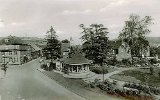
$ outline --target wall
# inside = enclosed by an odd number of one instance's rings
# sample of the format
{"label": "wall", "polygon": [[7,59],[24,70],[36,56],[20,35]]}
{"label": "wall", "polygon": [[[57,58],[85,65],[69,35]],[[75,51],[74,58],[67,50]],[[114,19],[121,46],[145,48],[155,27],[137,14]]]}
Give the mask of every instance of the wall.
{"label": "wall", "polygon": [[150,57],[150,47],[148,45],[147,50],[145,49],[142,50],[142,58],[143,56],[146,57]]}
{"label": "wall", "polygon": [[68,53],[70,50],[70,43],[62,43],[61,46],[61,53],[62,57],[66,58],[67,56],[68,58]]}
{"label": "wall", "polygon": [[117,53],[116,58],[119,62],[120,61],[123,59],[130,59],[131,57],[131,53],[127,51],[130,49],[127,47],[125,48],[121,46],[118,48],[118,55]]}
{"label": "wall", "polygon": [[28,55],[27,56],[30,60],[31,56],[31,47],[28,45],[0,45],[0,63],[4,63],[4,59],[2,55],[5,55],[5,62],[8,62],[8,64],[22,64],[23,63],[23,59],[24,55]]}
{"label": "wall", "polygon": [[19,50],[20,46],[19,48],[19,45],[0,45],[0,50]]}
{"label": "wall", "polygon": [[6,56],[5,57],[5,63],[9,62],[7,63],[10,64],[21,64],[20,59],[20,51],[14,50],[13,50],[9,52],[0,52],[0,63],[4,63],[4,59],[2,55]]}

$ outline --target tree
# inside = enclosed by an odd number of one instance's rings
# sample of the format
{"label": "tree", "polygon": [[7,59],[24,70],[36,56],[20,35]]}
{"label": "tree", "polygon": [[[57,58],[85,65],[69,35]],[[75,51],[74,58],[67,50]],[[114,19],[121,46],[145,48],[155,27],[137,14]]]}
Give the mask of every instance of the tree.
{"label": "tree", "polygon": [[160,70],[158,73],[159,79],[160,77]]}
{"label": "tree", "polygon": [[154,57],[154,55],[155,57],[158,52],[158,47],[150,47],[150,52],[151,50],[150,55]]}
{"label": "tree", "polygon": [[150,54],[153,58],[154,57],[158,56],[159,59],[160,55],[160,46],[158,47],[151,47],[150,50]]}
{"label": "tree", "polygon": [[103,28],[105,27],[101,24],[92,24],[88,27],[85,27],[82,23],[80,26],[82,29],[83,30],[82,33],[83,34],[81,38],[83,41],[83,47],[82,49],[84,53],[85,53],[87,58],[94,61],[95,63],[99,63],[101,59],[105,59],[105,57],[107,53],[107,47],[108,47],[107,45],[108,41],[109,41],[107,36],[108,30],[107,28]]}
{"label": "tree", "polygon": [[[88,27],[85,27],[82,23],[80,26],[82,29],[83,30],[82,33],[83,34],[81,38],[83,41],[83,46],[82,50],[85,54],[86,58],[87,58],[91,60],[93,60],[93,62],[101,65],[102,67],[104,62],[105,64],[106,62],[106,57],[108,49],[108,45],[107,45],[109,40],[108,39],[107,35],[108,31],[107,27],[106,29],[102,24],[92,24]],[[103,74],[103,80],[104,78],[104,73]],[[103,66],[103,70],[104,72],[104,67]]]}
{"label": "tree", "polygon": [[58,40],[56,35],[54,34],[56,33],[52,26],[51,27],[50,29],[47,33],[47,44],[45,48],[43,50],[44,56],[48,59],[56,59],[61,57],[61,44],[59,40]]}
{"label": "tree", "polygon": [[132,48],[131,53],[133,56],[142,57],[143,53],[144,55],[146,51],[147,53],[149,44],[148,40],[144,39],[146,38],[139,37],[135,37],[134,39],[133,37],[133,44],[130,44],[131,50]]}
{"label": "tree", "polygon": [[70,41],[66,39],[61,41],[63,43],[70,43]]}
{"label": "tree", "polygon": [[132,14],[132,16],[131,14],[128,21],[125,21],[125,25],[123,29],[122,30],[119,35],[119,39],[123,40],[124,41],[129,45],[132,57],[133,57],[134,54],[135,56],[135,52],[137,52],[141,53],[141,57],[142,55],[142,51],[147,50],[146,48],[149,46],[149,42],[146,40],[145,35],[151,32],[148,27],[152,24],[152,18],[149,16],[145,16],[145,17],[141,19],[140,16]]}
{"label": "tree", "polygon": [[152,31],[147,28],[152,24],[152,20],[151,16],[145,16],[144,18],[140,19],[140,16],[132,14],[131,14],[128,21],[125,21],[125,25],[121,32],[120,33],[119,37],[124,38],[133,39],[135,37],[146,37],[144,36]]}
{"label": "tree", "polygon": [[108,33],[108,29],[103,26],[103,24],[92,24],[88,27],[85,27],[84,24],[81,24],[80,27],[81,27],[83,31],[81,33],[83,34],[81,38],[84,42],[88,42],[92,43],[94,38],[98,36],[102,37],[106,37],[107,33]]}

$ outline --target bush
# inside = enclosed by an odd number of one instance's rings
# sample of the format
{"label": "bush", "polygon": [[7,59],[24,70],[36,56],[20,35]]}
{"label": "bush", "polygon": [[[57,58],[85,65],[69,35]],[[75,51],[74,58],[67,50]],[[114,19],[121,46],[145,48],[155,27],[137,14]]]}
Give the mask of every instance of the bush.
{"label": "bush", "polygon": [[42,69],[47,70],[47,64],[43,64],[39,67]]}
{"label": "bush", "polygon": [[[97,74],[103,74],[103,68],[101,67],[94,67],[89,69],[91,70],[91,71],[96,73]],[[106,68],[104,68],[104,74],[108,73],[108,69]]]}
{"label": "bush", "polygon": [[115,66],[118,62],[116,58],[108,60],[107,64],[110,65]]}
{"label": "bush", "polygon": [[125,65],[131,65],[131,61],[128,59],[122,59],[122,63]]}
{"label": "bush", "polygon": [[153,75],[154,71],[153,67],[150,67],[150,74]]}
{"label": "bush", "polygon": [[97,87],[96,86],[95,83],[91,82],[93,83],[90,83],[90,87],[93,88]]}
{"label": "bush", "polygon": [[160,78],[160,70],[158,73],[158,74]]}
{"label": "bush", "polygon": [[155,59],[150,59],[150,63],[153,64],[155,64],[159,62]]}

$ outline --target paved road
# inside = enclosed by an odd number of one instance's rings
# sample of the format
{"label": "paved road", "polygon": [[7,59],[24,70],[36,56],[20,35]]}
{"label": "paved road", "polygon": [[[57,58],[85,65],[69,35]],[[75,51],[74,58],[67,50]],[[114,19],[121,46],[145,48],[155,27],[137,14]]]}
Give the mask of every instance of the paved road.
{"label": "paved road", "polygon": [[84,98],[77,95],[70,91],[58,84],[53,80],[52,80],[45,76],[43,74],[36,70],[39,65],[38,60],[37,60],[30,62],[21,66],[16,67],[8,68],[6,77],[4,79],[0,79],[0,99],[3,100],[85,100]]}

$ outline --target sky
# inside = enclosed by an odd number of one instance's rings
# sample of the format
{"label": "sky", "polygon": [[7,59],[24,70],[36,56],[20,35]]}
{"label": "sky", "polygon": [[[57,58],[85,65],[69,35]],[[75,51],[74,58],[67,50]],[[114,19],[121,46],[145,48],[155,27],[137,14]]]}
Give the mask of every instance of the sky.
{"label": "sky", "polygon": [[82,30],[80,29],[79,24],[83,24],[87,26],[91,24],[102,24],[106,27],[107,27],[109,32],[108,35],[110,39],[114,39],[117,38],[119,33],[122,29],[124,25],[124,21],[128,20],[129,15],[132,14],[137,14],[141,16],[142,18],[145,16],[151,16],[153,19],[154,24],[150,27],[151,31],[152,31],[149,35],[149,36],[156,37],[160,36],[160,32],[159,34],[160,28],[160,0],[0,0],[0,37],[9,36],[7,35],[34,37],[45,37],[47,30],[51,27],[49,26],[53,26],[53,27],[57,33],[56,34],[60,40],[66,39],[70,39],[71,36],[74,44],[81,44],[81,42],[80,38],[82,34],[80,34]]}

